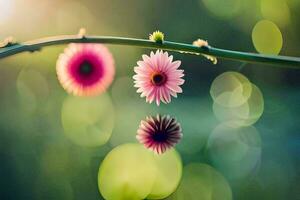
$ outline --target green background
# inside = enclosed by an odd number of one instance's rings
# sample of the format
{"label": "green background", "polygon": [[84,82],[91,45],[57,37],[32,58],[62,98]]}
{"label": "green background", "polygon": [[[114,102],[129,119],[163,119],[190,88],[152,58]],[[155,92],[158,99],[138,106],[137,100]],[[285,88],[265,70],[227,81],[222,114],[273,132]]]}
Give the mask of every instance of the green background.
{"label": "green background", "polygon": [[[230,61],[220,59],[218,65],[212,65],[208,60],[197,56],[173,53],[175,60],[181,60],[186,82],[183,86],[184,93],[167,105],[157,106],[153,104],[149,105],[135,93],[131,79],[136,61],[140,60],[142,55],[151,51],[134,47],[114,46],[109,45],[116,62],[116,78],[108,92],[115,107],[116,117],[115,125],[110,141],[103,146],[92,148],[75,145],[65,136],[61,121],[61,110],[64,99],[68,96],[56,79],[55,65],[58,56],[66,46],[47,47],[40,52],[19,54],[0,60],[0,199],[6,200],[13,199],[101,199],[97,184],[97,176],[99,165],[107,153],[114,147],[122,143],[135,142],[135,133],[139,123],[145,116],[159,112],[174,115],[182,125],[184,137],[177,149],[181,155],[184,165],[194,162],[208,163],[222,173],[230,185],[234,199],[300,199],[300,174],[299,170],[300,158],[300,122],[299,118],[300,106],[300,70],[277,66],[253,64]],[[200,0],[86,0],[82,1],[62,0],[0,0],[6,6],[2,13],[0,6],[0,39],[12,35],[19,41],[25,41],[46,36],[66,34],[76,34],[81,27],[86,27],[87,34],[147,38],[149,33],[157,29],[165,33],[166,40],[190,43],[199,38],[205,39],[213,46],[227,49],[251,52],[256,52],[251,37],[252,29],[258,21],[266,18],[261,11],[261,0],[221,1],[205,1],[213,4],[212,8]],[[256,167],[243,178],[232,178],[232,174],[216,165],[207,154],[206,143],[211,133],[219,123],[212,110],[213,102],[209,93],[212,81],[220,74],[227,71],[238,71],[243,74],[263,92],[265,106],[263,115],[255,125],[261,139],[261,154]],[[296,0],[284,0],[289,7],[288,20],[282,22],[283,16],[277,16],[278,11],[274,10],[275,16],[271,20],[278,25],[283,37],[282,55],[299,56],[300,34],[300,2]],[[23,88],[21,75],[24,71],[30,74],[23,79],[29,84]],[[230,156],[234,159],[236,151],[240,151],[238,146]],[[244,170],[242,164],[236,170]],[[268,6],[272,9],[272,1]]]}

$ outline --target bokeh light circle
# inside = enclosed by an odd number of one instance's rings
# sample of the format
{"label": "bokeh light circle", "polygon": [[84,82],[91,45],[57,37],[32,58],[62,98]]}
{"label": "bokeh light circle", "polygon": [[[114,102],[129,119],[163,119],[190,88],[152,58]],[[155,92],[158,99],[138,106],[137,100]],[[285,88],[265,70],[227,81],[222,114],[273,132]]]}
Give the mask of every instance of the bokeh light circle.
{"label": "bokeh light circle", "polygon": [[181,159],[178,153],[174,150],[170,150],[161,155],[158,155],[154,154],[153,156],[157,167],[156,178],[152,187],[152,189],[150,193],[147,197],[147,199],[162,199],[168,196],[174,192],[179,184],[180,180],[181,180],[182,170],[182,164]]}
{"label": "bokeh light circle", "polygon": [[280,26],[283,27],[287,26],[290,22],[290,18],[291,16],[289,7],[286,1],[287,0],[261,0],[261,10],[262,16],[266,19],[273,21]]}
{"label": "bokeh light circle", "polygon": [[207,150],[209,158],[212,162],[214,166],[222,172],[227,177],[231,179],[236,179],[243,178],[249,175],[254,172],[260,162],[261,156],[261,138],[256,128],[252,126],[235,128],[227,126],[226,124],[221,124],[215,128],[211,134],[207,142]]}
{"label": "bokeh light circle", "polygon": [[114,108],[109,96],[105,93],[100,96],[94,97],[78,97],[70,96],[65,99],[63,103],[61,114],[62,125],[63,125],[65,135],[74,143],[82,146],[93,147],[102,145],[106,143],[109,139],[112,133],[114,125]]}
{"label": "bokeh light circle", "polygon": [[277,26],[276,24],[271,21],[267,20],[260,20],[254,27],[252,31],[252,41],[256,50],[260,53],[264,54],[268,54],[275,55],[279,54],[282,48],[283,44],[283,39],[282,34],[280,30]]}
{"label": "bokeh light circle", "polygon": [[101,193],[105,199],[113,200],[128,199],[136,200],[145,199],[150,193],[154,182],[156,177],[156,168],[154,163],[152,154],[148,151],[142,146],[138,144],[124,144],[113,149],[105,158],[101,164],[98,175],[98,183],[99,189]]}
{"label": "bokeh light circle", "polygon": [[177,200],[200,200],[198,199],[205,200],[220,200],[218,199],[227,200],[232,200],[232,192],[230,187],[227,181],[222,174],[217,171],[212,167],[206,164],[198,163],[192,163],[184,167],[182,180],[176,192],[172,195],[172,199]]}
{"label": "bokeh light circle", "polygon": [[252,90],[251,95],[247,101],[248,102],[246,102],[240,106],[230,108],[226,107],[223,106],[215,102],[213,104],[213,109],[214,113],[218,120],[230,126],[236,127],[243,126],[248,126],[252,125],[257,122],[262,115],[264,110],[264,101],[263,96],[260,90],[256,85],[252,84]]}
{"label": "bokeh light circle", "polygon": [[245,103],[249,98],[251,94],[252,90],[252,86],[249,80],[243,75],[239,73],[235,72],[225,72],[215,78],[211,86],[210,92],[211,96],[215,102],[225,107],[234,107],[239,106]]}
{"label": "bokeh light circle", "polygon": [[120,199],[162,199],[173,193],[176,189],[180,181],[182,173],[182,163],[179,155],[175,150],[171,150],[162,155],[157,155],[146,149],[140,144],[128,143],[119,146],[113,149],[105,158],[101,164],[100,169],[99,167],[98,181],[99,190],[105,199],[119,200]]}
{"label": "bokeh light circle", "polygon": [[206,140],[208,136],[211,131],[216,125],[218,123],[213,114],[211,106],[211,101],[207,98],[191,97],[193,98],[184,98],[184,101],[178,100],[180,101],[175,100],[170,104],[166,106],[160,106],[157,112],[162,113],[168,114],[172,116],[175,116],[177,120],[181,125],[183,132],[183,139],[176,145],[176,149],[186,158],[194,155],[198,152],[202,151],[205,146]]}

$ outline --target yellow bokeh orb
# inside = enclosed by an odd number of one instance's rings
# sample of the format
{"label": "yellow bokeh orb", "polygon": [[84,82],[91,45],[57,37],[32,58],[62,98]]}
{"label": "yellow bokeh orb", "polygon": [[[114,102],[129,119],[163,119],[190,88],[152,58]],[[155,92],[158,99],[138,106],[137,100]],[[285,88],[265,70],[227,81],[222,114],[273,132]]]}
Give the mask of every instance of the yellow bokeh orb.
{"label": "yellow bokeh orb", "polygon": [[265,54],[275,55],[279,54],[282,48],[283,44],[283,39],[282,34],[280,30],[277,26],[276,24],[271,21],[267,20],[260,20],[254,27],[252,31],[252,41],[256,50],[260,53]]}
{"label": "yellow bokeh orb", "polygon": [[248,100],[243,104],[239,106],[235,107],[226,107],[214,102],[213,107],[213,111],[217,119],[221,122],[233,127],[246,126],[248,126],[252,125],[257,122],[262,115],[264,110],[264,101],[263,96],[260,90],[256,85],[252,84],[252,91],[250,96]]}
{"label": "yellow bokeh orb", "polygon": [[225,107],[234,107],[239,106],[245,103],[251,95],[252,89],[250,81],[243,75],[237,72],[226,72],[216,77],[211,86],[210,92],[211,96],[215,102]]}
{"label": "yellow bokeh orb", "polygon": [[107,142],[111,136],[114,125],[114,108],[111,101],[109,96],[106,94],[102,94],[101,96],[93,97],[78,97],[70,96],[65,99],[63,103],[61,114],[62,125],[63,125],[65,135],[74,143],[78,145],[89,147],[101,146]]}
{"label": "yellow bokeh orb", "polygon": [[150,193],[147,197],[147,199],[161,199],[165,198],[171,194],[175,191],[181,179],[182,171],[182,164],[181,159],[178,153],[174,150],[170,150],[165,153],[161,155],[158,155],[154,154],[153,157],[157,168],[156,177]]}
{"label": "yellow bokeh orb", "polygon": [[261,159],[261,139],[260,135],[255,127],[251,126],[245,127],[235,127],[237,128],[230,127],[225,124],[220,124],[213,130],[207,142],[207,149],[208,157],[214,166],[221,171],[225,175],[231,179],[236,179],[243,178],[251,174],[257,168],[259,163]]}
{"label": "yellow bokeh orb", "polygon": [[287,0],[261,0],[261,10],[262,16],[266,19],[273,21],[277,24],[282,27],[289,25],[291,16],[289,7],[286,1]]}
{"label": "yellow bokeh orb", "polygon": [[198,163],[192,163],[184,167],[182,180],[176,192],[172,196],[172,200],[200,200],[198,199],[205,200],[220,200],[218,199],[227,200],[232,200],[232,192],[230,187],[227,181],[222,174],[217,171],[212,167],[206,164]]}
{"label": "yellow bokeh orb", "polygon": [[153,185],[156,178],[156,167],[151,152],[145,149],[142,145],[138,144],[125,144],[119,146],[115,148],[110,152],[107,155],[101,164],[98,175],[98,183],[99,189],[102,195],[105,199],[114,200],[138,200],[145,199],[150,193]]}
{"label": "yellow bokeh orb", "polygon": [[179,154],[174,150],[167,151],[166,154],[158,155],[146,149],[142,145],[133,143],[127,143],[119,146],[113,149],[105,158],[101,164],[100,169],[99,167],[98,181],[99,190],[105,199],[113,200],[134,199],[162,199],[173,193],[176,189],[180,181],[182,173],[182,163]]}

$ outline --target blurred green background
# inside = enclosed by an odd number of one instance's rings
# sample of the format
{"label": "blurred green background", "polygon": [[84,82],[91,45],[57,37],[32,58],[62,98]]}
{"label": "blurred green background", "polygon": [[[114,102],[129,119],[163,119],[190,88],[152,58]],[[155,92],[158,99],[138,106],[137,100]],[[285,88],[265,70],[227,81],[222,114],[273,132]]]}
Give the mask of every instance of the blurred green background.
{"label": "blurred green background", "polygon": [[[207,60],[197,56],[173,53],[175,60],[181,60],[186,82],[183,87],[184,93],[167,105],[157,106],[148,104],[135,93],[132,80],[133,68],[142,55],[151,51],[133,47],[115,46],[108,45],[115,58],[117,71],[115,80],[107,93],[90,102],[91,107],[79,106],[81,100],[68,96],[57,81],[55,67],[57,58],[66,46],[47,47],[40,52],[19,54],[0,60],[0,199],[6,200],[29,199],[102,199],[97,186],[97,177],[99,166],[107,153],[116,146],[130,142],[136,142],[135,135],[140,121],[148,115],[157,113],[172,114],[182,125],[184,137],[176,148],[181,156],[184,169],[180,188],[168,199],[222,199],[224,190],[202,188],[210,184],[232,192],[232,199],[300,199],[300,122],[299,118],[300,106],[300,70],[281,67],[220,60],[217,65],[213,65]],[[300,56],[300,0],[294,0],[133,0],[129,1],[119,0],[0,0],[0,39],[13,36],[19,41],[25,41],[42,37],[64,34],[76,34],[81,27],[86,27],[88,34],[147,38],[149,33],[157,29],[164,32],[167,40],[190,43],[199,38],[208,40],[210,45],[225,49],[295,56]],[[213,101],[210,95],[211,84],[216,77],[226,71],[237,71],[244,75],[259,88],[263,95],[264,103],[263,114],[256,124],[236,131],[223,129],[213,110]],[[214,170],[217,174],[214,183],[204,181],[209,170]],[[93,131],[102,135],[101,141],[93,143]],[[100,112],[93,115],[95,119],[88,118],[94,108]],[[192,177],[199,177],[200,183],[191,184]],[[75,116],[82,116],[82,123],[77,123]]]}

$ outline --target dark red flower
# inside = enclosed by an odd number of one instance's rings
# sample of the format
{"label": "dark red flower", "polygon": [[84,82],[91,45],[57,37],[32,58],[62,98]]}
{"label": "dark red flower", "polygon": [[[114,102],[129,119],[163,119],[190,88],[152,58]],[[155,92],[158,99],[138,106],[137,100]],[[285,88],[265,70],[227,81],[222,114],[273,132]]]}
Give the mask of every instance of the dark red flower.
{"label": "dark red flower", "polygon": [[144,144],[146,148],[150,149],[159,154],[163,153],[168,149],[173,147],[178,143],[182,136],[182,131],[180,125],[176,120],[177,119],[172,118],[168,115],[164,116],[158,115],[156,117],[152,116],[147,117],[146,120],[141,121],[136,137],[140,143]]}

